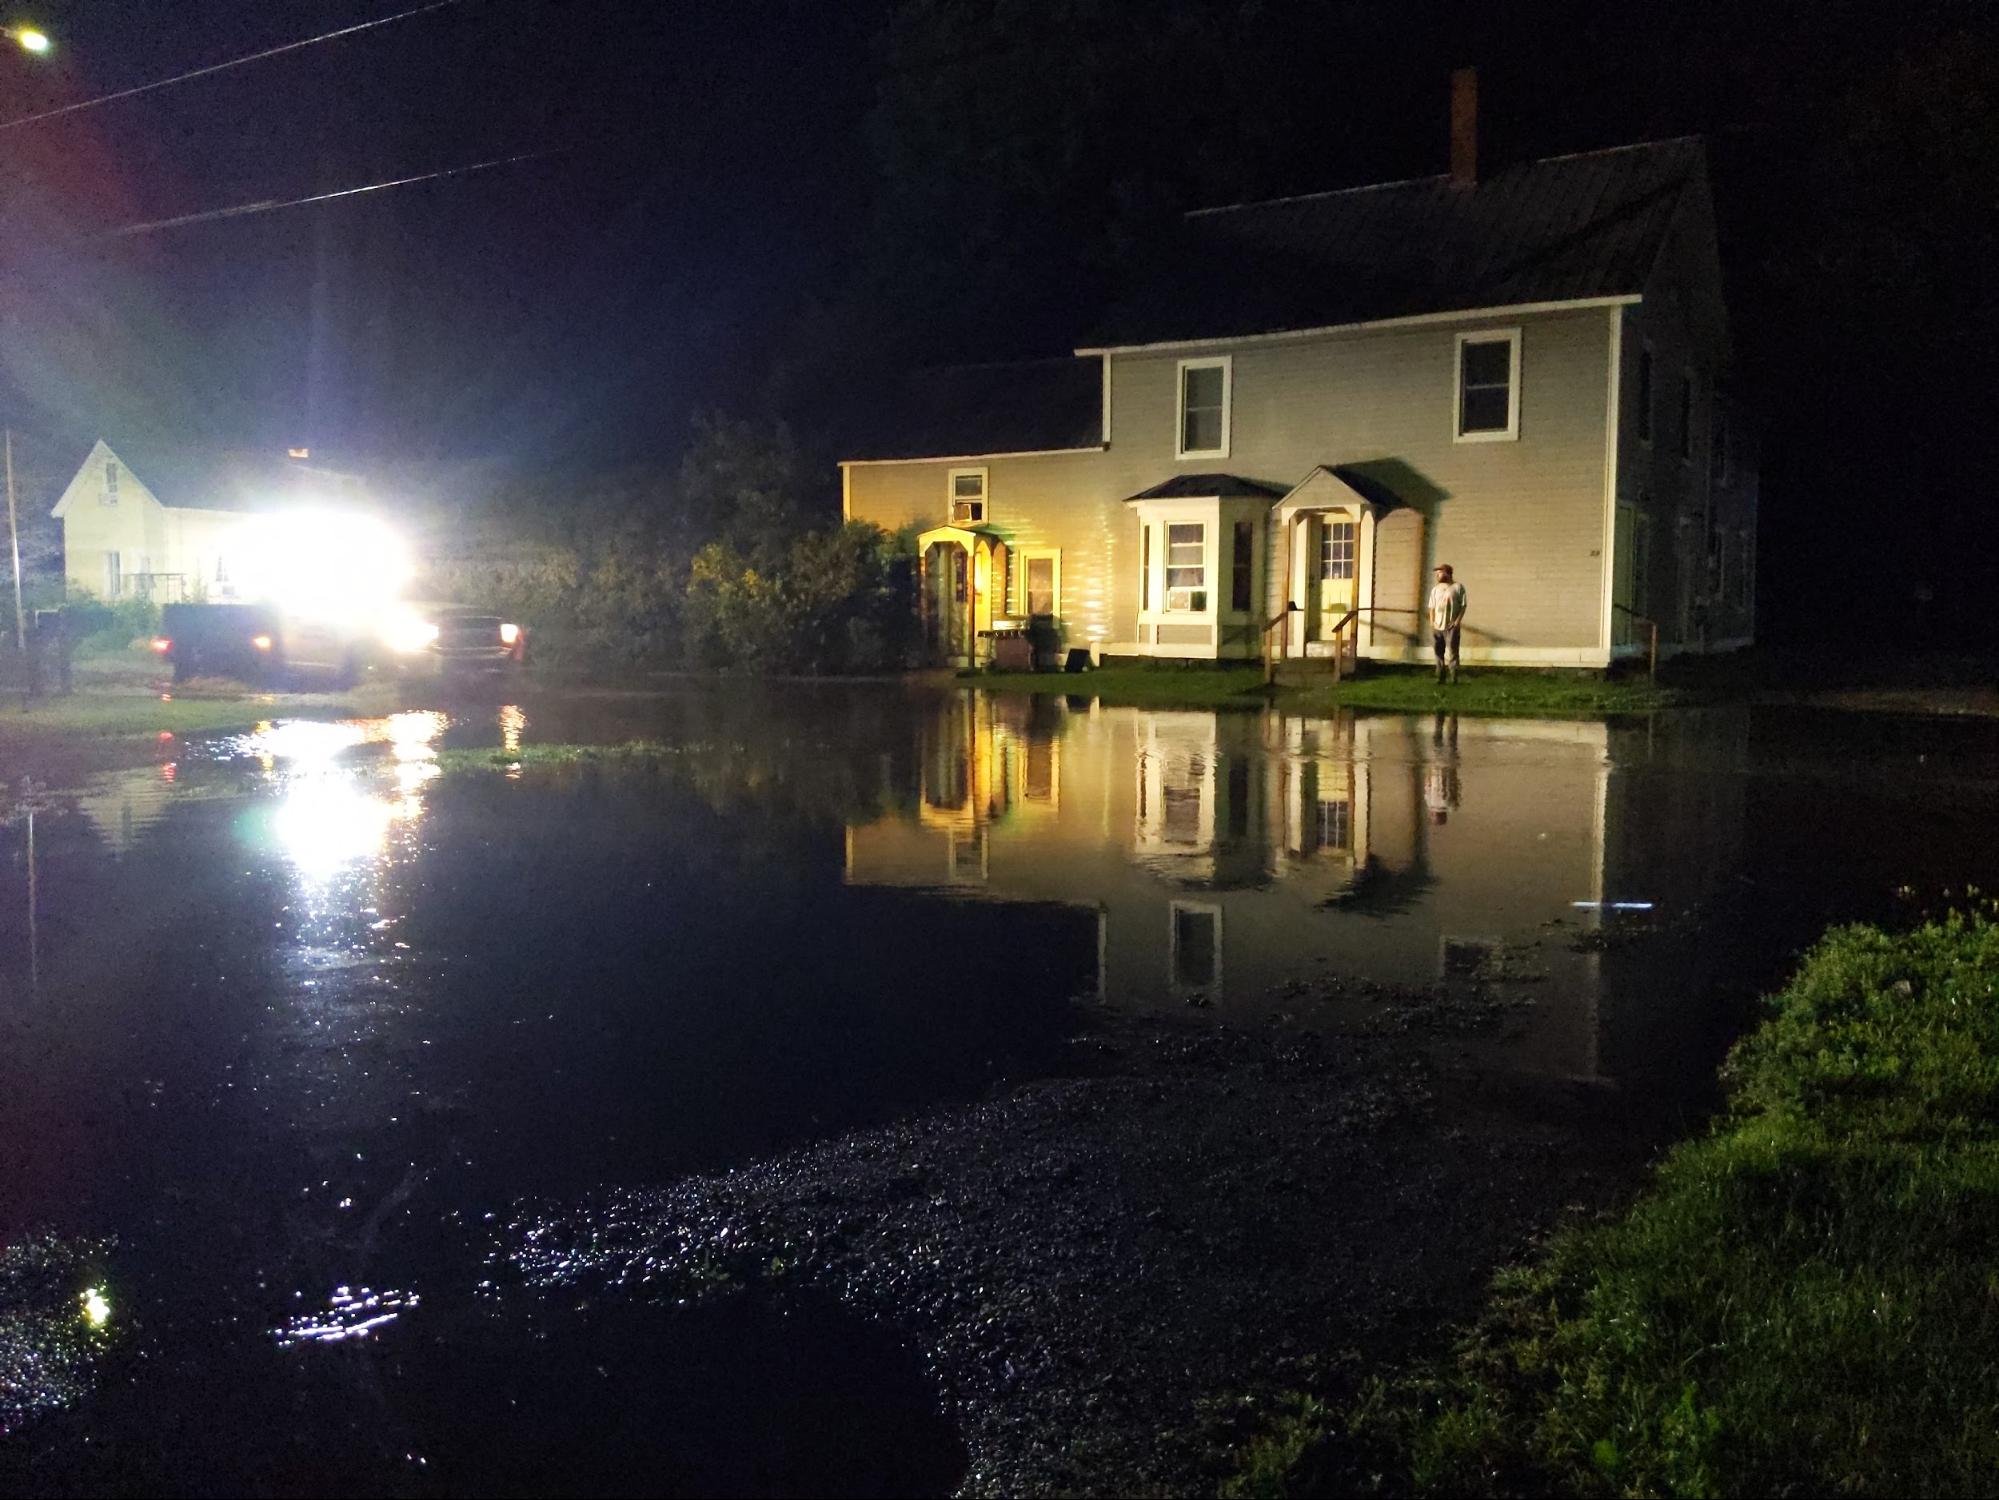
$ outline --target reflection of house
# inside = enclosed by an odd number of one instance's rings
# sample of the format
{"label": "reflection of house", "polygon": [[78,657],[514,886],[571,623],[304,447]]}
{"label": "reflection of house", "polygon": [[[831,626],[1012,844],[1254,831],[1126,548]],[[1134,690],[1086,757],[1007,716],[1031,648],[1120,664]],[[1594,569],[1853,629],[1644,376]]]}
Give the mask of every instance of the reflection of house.
{"label": "reflection of house", "polygon": [[53,509],[52,516],[62,522],[67,587],[106,599],[149,598],[164,601],[231,597],[236,582],[237,536],[245,514],[284,505],[353,494],[357,481],[293,459],[167,450],[134,450],[136,469],[101,439],[95,443]]}
{"label": "reflection of house", "polygon": [[[1129,1005],[1176,1004],[1197,995],[1233,1014],[1295,1008],[1288,986],[1332,974],[1417,986],[1467,978],[1522,941],[1535,945],[1530,967],[1543,974],[1514,1059],[1540,1070],[1580,1076],[1598,1072],[1599,994],[1621,954],[1571,950],[1570,935],[1599,920],[1587,903],[1636,895],[1622,874],[1623,822],[1649,817],[1643,780],[1616,776],[1617,755],[1643,752],[1642,735],[1597,724],[1060,709],[1044,699],[1031,723],[1022,704],[964,693],[939,706],[925,734],[919,809],[847,830],[847,880],[856,884],[962,889],[981,898],[1092,909],[1100,922],[1100,994]],[[1699,836],[1642,843],[1655,885],[1662,848],[1684,852],[1684,885],[1657,892],[1662,901],[1690,899],[1720,864],[1714,852],[1740,822],[1740,789],[1723,782],[1698,817]],[[1027,767],[1041,757],[1061,770],[1046,801],[1030,795]]]}
{"label": "reflection of house", "polygon": [[1264,625],[1288,609],[1277,648],[1294,657],[1341,650],[1389,660],[1420,656],[1428,643],[1416,617],[1433,564],[1450,560],[1471,591],[1467,660],[1599,667],[1636,646],[1633,614],[1657,619],[1668,650],[1742,643],[1752,635],[1756,479],[1742,427],[1720,394],[1729,355],[1713,214],[1700,143],[1680,139],[1513,165],[1481,179],[1473,151],[1454,155],[1450,175],[1190,214],[1158,247],[1159,265],[1136,279],[1102,335],[1073,359],[931,371],[879,403],[878,427],[842,466],[846,515],[890,527],[920,526],[926,621],[937,656],[962,662],[988,654],[992,630],[1025,616],[1050,615],[1067,643],[1111,655],[1238,659],[1260,654]]}

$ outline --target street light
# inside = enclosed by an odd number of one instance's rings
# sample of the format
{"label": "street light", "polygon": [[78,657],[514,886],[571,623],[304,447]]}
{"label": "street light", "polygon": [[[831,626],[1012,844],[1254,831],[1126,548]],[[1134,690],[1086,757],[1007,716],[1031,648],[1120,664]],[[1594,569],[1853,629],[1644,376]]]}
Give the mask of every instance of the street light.
{"label": "street light", "polygon": [[7,29],[5,34],[19,44],[24,50],[37,55],[47,53],[51,47],[51,41],[46,34],[32,27],[16,27]]}

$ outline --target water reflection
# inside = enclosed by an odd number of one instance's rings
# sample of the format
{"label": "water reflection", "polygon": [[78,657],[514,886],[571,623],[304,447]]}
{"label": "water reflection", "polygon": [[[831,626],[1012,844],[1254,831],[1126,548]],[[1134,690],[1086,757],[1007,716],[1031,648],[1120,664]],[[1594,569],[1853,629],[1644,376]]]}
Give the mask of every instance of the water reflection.
{"label": "water reflection", "polygon": [[849,884],[950,889],[1008,902],[1063,903],[1097,915],[1099,968],[1077,987],[1126,1005],[1216,1005],[1236,1014],[1296,1013],[1303,979],[1336,975],[1432,989],[1466,979],[1532,996],[1507,1036],[1510,1062],[1574,1077],[1602,1073],[1601,1006],[1626,933],[1602,929],[1618,902],[1641,898],[1678,911],[1701,902],[1734,859],[1743,812],[1739,781],[1707,786],[1671,809],[1672,832],[1657,828],[1660,787],[1618,769],[1653,753],[1649,732],[1588,723],[1121,710],[962,696],[926,723],[915,816],[895,811],[848,829],[845,871]]}

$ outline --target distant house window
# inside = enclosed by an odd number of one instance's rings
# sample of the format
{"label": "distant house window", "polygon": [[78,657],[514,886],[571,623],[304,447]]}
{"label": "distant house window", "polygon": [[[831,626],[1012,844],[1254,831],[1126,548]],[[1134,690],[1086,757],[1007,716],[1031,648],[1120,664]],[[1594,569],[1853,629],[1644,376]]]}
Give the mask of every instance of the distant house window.
{"label": "distant house window", "polygon": [[104,595],[107,600],[116,600],[122,596],[123,575],[121,554],[115,550],[105,552],[105,588]]}
{"label": "distant house window", "polygon": [[1141,611],[1149,611],[1151,607],[1150,588],[1153,528],[1147,525],[1142,527],[1141,588]]}
{"label": "distant house window", "polygon": [[1694,451],[1693,423],[1695,404],[1695,383],[1691,373],[1683,375],[1681,381],[1678,420],[1678,453],[1683,462],[1691,462]]}
{"label": "distant house window", "polygon": [[1648,444],[1653,441],[1655,400],[1652,350],[1648,346],[1640,350],[1637,371],[1637,434],[1641,442]]}
{"label": "distant house window", "polygon": [[1518,394],[1520,367],[1520,331],[1506,330],[1500,332],[1458,335],[1457,344],[1456,434],[1458,441],[1511,440],[1518,436]]}
{"label": "distant house window", "polygon": [[215,561],[214,574],[214,580],[218,586],[228,585],[229,579],[226,558],[218,555]]}
{"label": "distant house window", "polygon": [[1166,585],[1166,606],[1168,610],[1202,612],[1207,608],[1205,523],[1174,523],[1167,526]]}
{"label": "distant house window", "polygon": [[1226,457],[1229,451],[1232,366],[1229,357],[1179,361],[1179,416],[1176,457]]}
{"label": "distant house window", "polygon": [[106,461],[104,468],[104,482],[102,503],[109,506],[114,506],[118,503],[119,493],[119,469],[116,461]]}
{"label": "distant house window", "polygon": [[1355,522],[1335,520],[1324,523],[1321,539],[1320,576],[1322,580],[1344,580],[1353,578],[1355,573]]}
{"label": "distant house window", "polygon": [[1231,608],[1241,613],[1252,609],[1252,595],[1254,560],[1254,523],[1248,519],[1234,522],[1231,573]]}
{"label": "distant house window", "polygon": [[1349,847],[1351,840],[1351,801],[1345,798],[1320,800],[1317,804],[1317,843],[1315,847],[1319,849],[1341,850]]}
{"label": "distant house window", "polygon": [[1713,405],[1711,413],[1709,461],[1710,481],[1715,484],[1725,484],[1729,477],[1729,433],[1726,409],[1717,400]]}
{"label": "distant house window", "polygon": [[974,526],[984,524],[987,514],[987,485],[988,471],[983,468],[950,470],[948,477],[951,525]]}

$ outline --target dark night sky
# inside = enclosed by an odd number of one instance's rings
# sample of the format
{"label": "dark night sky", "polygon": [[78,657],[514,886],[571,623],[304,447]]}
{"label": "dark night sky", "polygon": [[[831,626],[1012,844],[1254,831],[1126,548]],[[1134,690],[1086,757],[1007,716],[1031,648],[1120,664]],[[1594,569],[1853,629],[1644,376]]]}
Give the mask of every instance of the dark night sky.
{"label": "dark night sky", "polygon": [[[1895,552],[1902,583],[1999,552],[1995,509],[1945,503],[1988,484],[1963,447],[1964,410],[1993,368],[1992,183],[1999,168],[1999,60],[1988,6],[1975,0],[1453,4],[1440,0],[1191,0],[1144,8],[1097,0],[710,0],[467,0],[442,12],[0,136],[0,406],[45,454],[66,455],[98,431],[234,446],[302,443],[360,457],[565,469],[674,457],[695,409],[778,407],[810,428],[797,392],[867,396],[868,359],[1051,353],[1088,331],[1115,252],[1177,208],[1412,176],[1443,167],[1448,69],[1478,64],[1487,162],[1698,132],[1710,135],[1741,358],[1740,393],[1765,426],[1765,559],[1793,549],[1865,587],[1858,558]],[[0,121],[400,9],[408,0],[44,0],[31,16],[59,41],[51,60],[0,53]],[[549,158],[355,200],[105,240],[120,225],[542,149]],[[1861,472],[1891,476],[1892,490],[1852,483]],[[1857,549],[1844,527],[1876,527]]]}
{"label": "dark night sky", "polygon": [[[35,428],[134,427],[224,443],[300,443],[421,458],[535,451],[614,455],[677,439],[690,405],[743,399],[790,307],[831,272],[828,242],[856,193],[857,135],[871,87],[862,65],[870,7],[469,0],[444,11],[0,136],[38,191],[10,237],[6,366],[20,420]],[[58,38],[57,66],[0,56],[9,118],[400,9],[395,0],[176,0],[50,0],[33,18]],[[93,241],[108,227],[541,149],[549,158],[368,198]]]}

